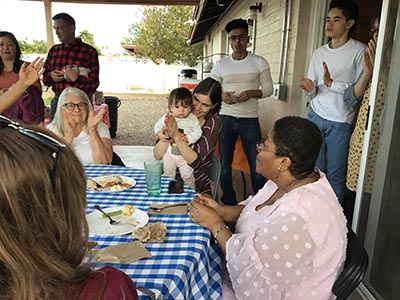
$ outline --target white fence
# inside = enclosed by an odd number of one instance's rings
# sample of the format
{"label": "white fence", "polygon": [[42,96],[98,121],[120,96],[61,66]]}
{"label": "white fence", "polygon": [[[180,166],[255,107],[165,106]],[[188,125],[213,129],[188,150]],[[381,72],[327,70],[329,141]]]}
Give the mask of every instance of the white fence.
{"label": "white fence", "polygon": [[[179,74],[182,69],[191,68],[184,65],[167,65],[163,63],[159,65],[147,60],[137,59],[133,57],[111,57],[99,56],[100,68],[100,85],[98,90],[108,93],[146,93],[167,94],[171,90],[177,87],[179,83]],[[31,62],[37,55],[32,54],[24,56],[24,59]],[[193,68],[198,71],[198,79],[201,75],[201,66]]]}

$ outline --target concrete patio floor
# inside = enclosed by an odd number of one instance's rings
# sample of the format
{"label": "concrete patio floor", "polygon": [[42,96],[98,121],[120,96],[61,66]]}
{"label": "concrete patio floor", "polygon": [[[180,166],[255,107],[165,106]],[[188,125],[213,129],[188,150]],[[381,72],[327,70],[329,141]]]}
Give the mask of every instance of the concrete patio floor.
{"label": "concrete patio floor", "polygon": [[143,146],[123,145],[115,145],[114,150],[121,158],[127,167],[131,167],[140,169],[144,169],[143,162],[146,160],[150,160],[154,159],[153,152],[153,146]]}

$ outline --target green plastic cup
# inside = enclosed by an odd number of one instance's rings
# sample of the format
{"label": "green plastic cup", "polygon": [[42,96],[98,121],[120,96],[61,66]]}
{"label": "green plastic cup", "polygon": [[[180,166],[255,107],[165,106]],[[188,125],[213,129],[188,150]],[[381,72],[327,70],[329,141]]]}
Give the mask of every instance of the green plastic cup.
{"label": "green plastic cup", "polygon": [[163,170],[163,166],[162,161],[156,160],[150,160],[148,161],[144,161],[144,168],[145,172],[148,195],[155,196],[160,194],[161,186],[161,177]]}

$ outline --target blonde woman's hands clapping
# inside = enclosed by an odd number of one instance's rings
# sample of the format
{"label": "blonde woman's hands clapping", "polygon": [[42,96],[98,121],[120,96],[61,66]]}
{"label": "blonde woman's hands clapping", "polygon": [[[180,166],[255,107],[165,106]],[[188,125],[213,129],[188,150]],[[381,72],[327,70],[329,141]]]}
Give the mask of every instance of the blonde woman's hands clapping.
{"label": "blonde woman's hands clapping", "polygon": [[87,129],[89,133],[93,131],[93,130],[97,130],[97,126],[103,119],[103,118],[107,111],[107,107],[102,107],[96,112],[95,113],[92,109],[89,113],[88,119],[87,122]]}
{"label": "blonde woman's hands clapping", "polygon": [[72,143],[72,141],[75,137],[76,128],[76,124],[63,110],[62,126],[63,136],[65,140],[69,143]]}

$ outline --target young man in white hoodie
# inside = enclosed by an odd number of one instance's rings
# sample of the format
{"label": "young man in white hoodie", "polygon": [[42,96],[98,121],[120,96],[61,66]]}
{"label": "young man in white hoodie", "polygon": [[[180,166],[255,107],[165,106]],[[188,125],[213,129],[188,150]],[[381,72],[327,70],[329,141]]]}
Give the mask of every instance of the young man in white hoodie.
{"label": "young man in white hoodie", "polygon": [[358,16],[358,5],[352,1],[346,0],[333,0],[330,4],[328,15],[326,19],[325,32],[331,41],[315,50],[309,66],[307,78],[301,78],[300,87],[312,98],[311,107],[308,118],[320,128],[323,138],[323,142],[316,165],[321,170],[326,173],[329,181],[338,198],[339,202],[343,203],[344,198],[349,140],[352,130],[352,124],[356,110],[344,102],[344,91],[357,81],[362,72],[362,57],[365,47],[363,43],[350,38],[349,33],[354,27]]}

